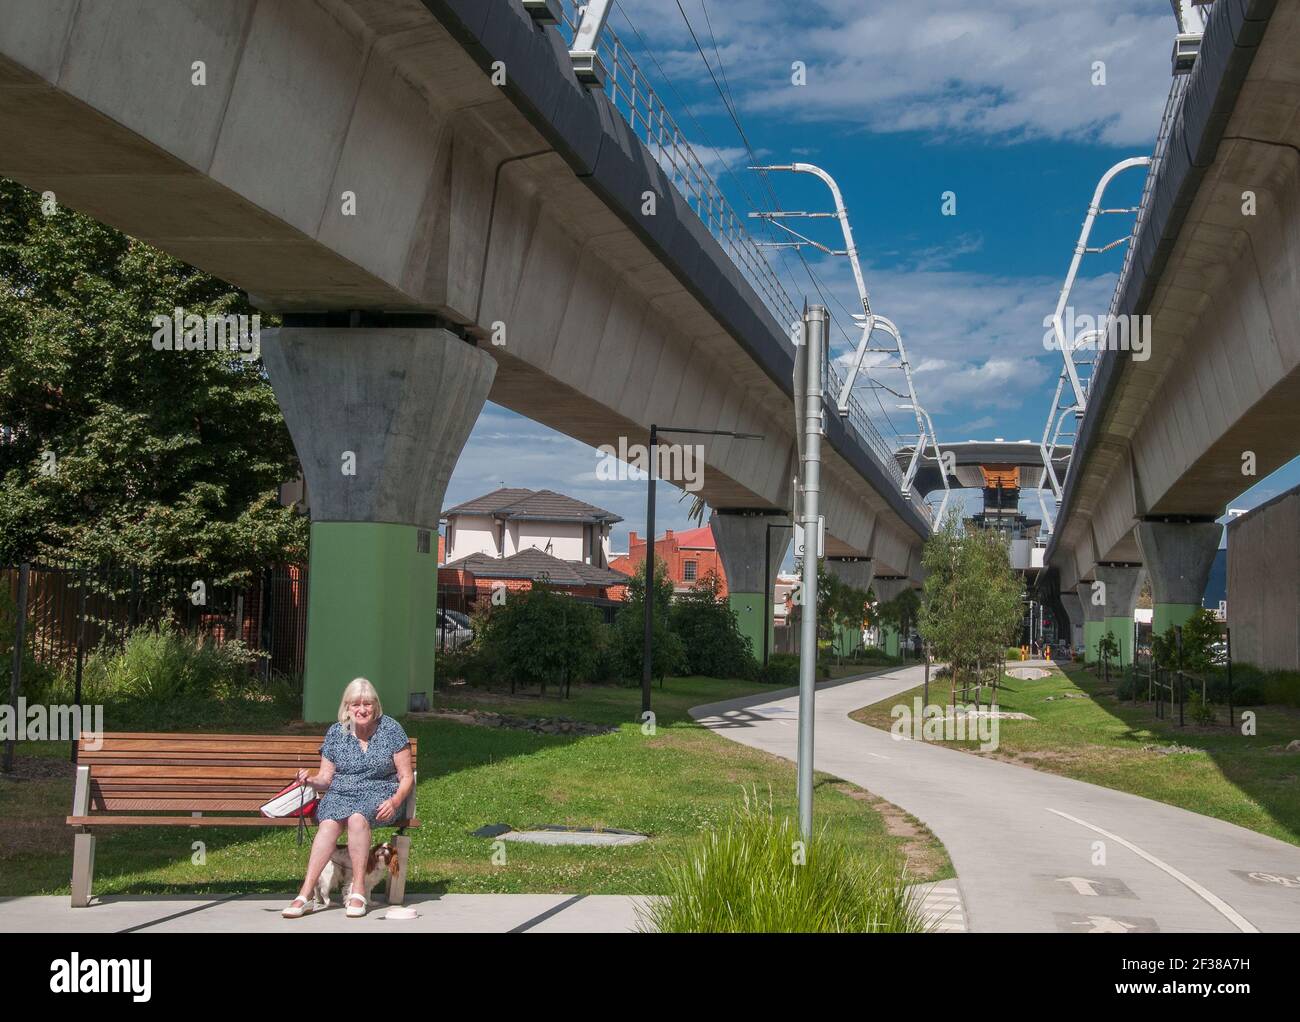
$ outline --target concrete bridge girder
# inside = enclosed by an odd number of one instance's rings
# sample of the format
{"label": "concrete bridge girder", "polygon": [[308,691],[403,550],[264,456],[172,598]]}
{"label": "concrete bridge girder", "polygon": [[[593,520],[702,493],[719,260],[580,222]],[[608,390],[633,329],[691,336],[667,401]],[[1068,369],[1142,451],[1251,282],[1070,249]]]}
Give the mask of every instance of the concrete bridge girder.
{"label": "concrete bridge girder", "polygon": [[[1070,509],[1058,530],[1060,546],[1081,548],[1089,526],[1097,532],[1095,559],[1129,560],[1136,555],[1135,523],[1143,517],[1220,516],[1233,497],[1295,456],[1300,428],[1300,204],[1300,92],[1300,7],[1280,4],[1236,42],[1238,54],[1250,54],[1227,124],[1198,126],[1217,143],[1197,154],[1197,169],[1186,172],[1183,153],[1161,172],[1185,173],[1195,188],[1176,235],[1141,247],[1143,267],[1159,274],[1146,287],[1152,334],[1148,361],[1127,361],[1105,408],[1106,420],[1087,459],[1086,478],[1076,479]],[[1200,95],[1189,95],[1188,103],[1204,105]],[[1225,15],[1221,29],[1236,20]],[[1227,78],[1222,89],[1236,88]]]}
{"label": "concrete bridge girder", "polygon": [[[790,399],[740,334],[678,276],[547,139],[420,0],[172,1],[150,6],[149,17],[124,17],[119,9],[64,0],[0,0],[0,172],[244,289],[267,311],[314,314],[334,310],[432,313],[472,338],[496,366],[489,398],[587,443],[645,443],[650,422],[761,433],[765,442],[696,438],[706,453],[701,495],[713,506],[789,510],[795,465]],[[824,477],[829,553],[870,554],[887,569],[907,574],[919,568],[919,534],[833,445],[827,444]],[[700,235],[700,263],[717,247],[615,113],[600,107],[627,158],[657,180],[659,210],[676,210],[683,234]],[[501,32],[535,31],[526,15],[512,6],[491,5]],[[159,52],[202,59],[202,84],[191,84],[189,61],[158,61]],[[289,423],[305,463],[313,456],[303,426]],[[398,520],[411,528],[428,520],[423,510]],[[740,272],[728,262],[722,273],[739,282]]]}

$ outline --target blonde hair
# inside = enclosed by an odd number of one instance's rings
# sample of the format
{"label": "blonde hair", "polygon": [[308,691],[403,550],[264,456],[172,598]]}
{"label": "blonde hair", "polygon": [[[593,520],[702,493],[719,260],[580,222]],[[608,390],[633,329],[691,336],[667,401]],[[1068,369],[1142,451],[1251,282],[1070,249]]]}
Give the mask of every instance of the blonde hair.
{"label": "blonde hair", "polygon": [[383,710],[379,695],[372,683],[367,678],[357,677],[350,682],[343,692],[338,712],[338,722],[350,728],[352,723],[348,710],[351,703],[358,700],[370,702],[374,705],[376,721],[383,714]]}

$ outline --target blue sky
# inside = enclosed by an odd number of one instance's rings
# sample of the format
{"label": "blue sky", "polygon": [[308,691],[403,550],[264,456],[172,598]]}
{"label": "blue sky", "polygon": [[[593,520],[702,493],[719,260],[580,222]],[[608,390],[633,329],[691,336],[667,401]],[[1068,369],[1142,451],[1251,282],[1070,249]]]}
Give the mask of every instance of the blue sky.
{"label": "blue sky", "polygon": [[[831,172],[844,192],[874,309],[898,323],[907,345],[920,400],[932,412],[940,442],[995,437],[1039,439],[1061,363],[1059,353],[1043,349],[1043,320],[1053,310],[1093,188],[1104,170],[1124,157],[1150,154],[1170,82],[1169,59],[1175,23],[1168,0],[1094,0],[1082,5],[1040,0],[802,0],[679,0],[711,66],[707,69],[676,0],[619,0],[610,25],[634,56],[739,213],[771,206],[767,186],[750,170],[745,139],[762,163],[811,162]],[[626,549],[626,530],[644,531],[645,483],[596,480],[594,450],[490,403],[483,412],[450,482],[447,506],[502,485],[556,489],[614,511],[626,519],[614,532],[615,549]],[[1085,258],[1071,304],[1081,313],[1105,312],[1122,259],[1124,248]],[[807,251],[808,261],[827,288],[837,326],[858,303],[847,261]],[[818,181],[786,174],[768,178],[782,209],[828,209],[829,195]],[[1300,481],[1300,458],[1232,503],[1250,508]],[[660,483],[659,528],[690,528],[679,490]],[[796,305],[812,288],[796,257],[772,259]],[[1144,171],[1134,170],[1119,179],[1106,196],[1107,207],[1136,205]],[[872,394],[859,396],[889,439],[909,421],[886,400],[887,420]],[[1093,244],[1127,235],[1131,218],[1100,217]],[[840,242],[834,221],[801,221],[793,225],[836,248]],[[731,99],[746,138],[739,132],[722,101],[719,86]],[[834,355],[847,353],[852,335],[836,330]],[[942,195],[956,194],[956,216],[941,215]],[[796,60],[806,68],[806,85],[791,82]],[[1105,84],[1094,84],[1096,60],[1105,63]],[[1036,517],[1037,501],[1022,505]]]}

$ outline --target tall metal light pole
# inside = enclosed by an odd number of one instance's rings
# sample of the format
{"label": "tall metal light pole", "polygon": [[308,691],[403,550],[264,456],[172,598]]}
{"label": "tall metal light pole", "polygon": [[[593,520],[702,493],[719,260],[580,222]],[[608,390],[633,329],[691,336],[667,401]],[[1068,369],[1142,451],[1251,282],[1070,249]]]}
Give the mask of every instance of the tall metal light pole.
{"label": "tall metal light pole", "polygon": [[654,591],[656,480],[658,476],[657,446],[659,433],[723,436],[739,439],[764,439],[764,435],[720,430],[710,430],[668,426],[660,427],[656,424],[651,424],[649,442],[647,474],[648,479],[647,500],[647,549],[645,579],[642,678],[642,714],[648,713],[651,709],[651,693]]}
{"label": "tall metal light pole", "polygon": [[811,838],[812,828],[814,708],[817,653],[817,587],[820,504],[820,448],[823,408],[822,374],[825,351],[828,315],[824,306],[810,306],[804,313],[804,335],[807,348],[803,366],[806,375],[803,389],[803,407],[802,522],[803,529],[802,592],[799,711],[797,767],[798,811],[800,832],[805,841]]}

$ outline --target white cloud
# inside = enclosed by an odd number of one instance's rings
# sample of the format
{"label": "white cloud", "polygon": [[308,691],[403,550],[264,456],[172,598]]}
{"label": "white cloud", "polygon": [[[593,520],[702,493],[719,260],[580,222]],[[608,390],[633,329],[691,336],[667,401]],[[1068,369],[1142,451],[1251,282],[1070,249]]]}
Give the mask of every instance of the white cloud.
{"label": "white cloud", "polygon": [[[1176,28],[1169,5],[1153,2],[1134,10],[1130,0],[1097,0],[1074,4],[1036,0],[985,0],[974,10],[969,0],[809,0],[793,6],[785,0],[750,0],[745,3],[707,4],[727,81],[741,111],[764,111],[797,120],[834,120],[882,132],[919,130],[942,136],[975,135],[1010,140],[1033,138],[1093,139],[1116,146],[1151,141],[1169,85],[1169,54]],[[638,0],[629,13],[680,90],[706,90],[710,110],[723,108],[673,0]],[[698,0],[685,0],[684,6],[720,81],[722,77]],[[800,60],[807,66],[807,85],[791,84],[791,63]],[[1093,62],[1105,61],[1106,84],[1093,85]],[[612,26],[635,45],[620,15]]]}

